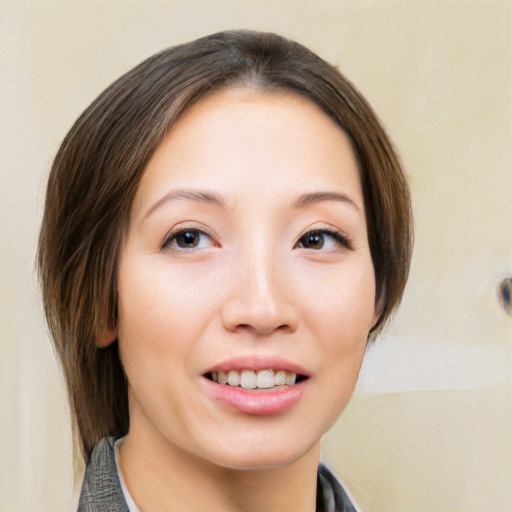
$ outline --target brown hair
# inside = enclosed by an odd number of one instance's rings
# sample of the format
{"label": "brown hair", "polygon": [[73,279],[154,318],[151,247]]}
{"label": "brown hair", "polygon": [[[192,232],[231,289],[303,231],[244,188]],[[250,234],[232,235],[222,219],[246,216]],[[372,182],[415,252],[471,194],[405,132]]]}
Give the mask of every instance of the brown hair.
{"label": "brown hair", "polygon": [[83,453],[88,459],[94,445],[104,436],[121,436],[127,433],[129,425],[127,385],[116,342],[105,348],[98,348],[96,341],[105,328],[117,326],[117,267],[133,199],[148,161],[167,133],[186,108],[207,95],[227,87],[252,87],[264,90],[288,90],[308,98],[338,123],[351,139],[360,167],[370,249],[374,265],[377,295],[382,312],[379,321],[370,334],[372,339],[400,301],[407,278],[412,248],[412,220],[408,188],[396,153],[372,109],[351,83],[335,68],[301,45],[274,34],[245,31],[232,31],[212,35],[168,49],[147,59],[113,83],[80,116],[64,140],[56,156],[50,173],[39,243],[38,264],[45,311],[50,331],[66,377],[71,406]]}

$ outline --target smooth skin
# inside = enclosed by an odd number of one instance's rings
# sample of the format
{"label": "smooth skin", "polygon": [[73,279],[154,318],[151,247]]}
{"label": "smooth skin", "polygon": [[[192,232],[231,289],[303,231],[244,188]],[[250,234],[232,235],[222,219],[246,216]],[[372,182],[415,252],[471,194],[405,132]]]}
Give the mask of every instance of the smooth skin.
{"label": "smooth skin", "polygon": [[[130,430],[120,450],[121,469],[134,502],[144,511],[314,511],[316,496],[316,475],[320,454],[320,440],[345,407],[353,391],[363,358],[368,332],[377,320],[374,271],[368,244],[365,214],[358,166],[348,138],[340,128],[314,104],[291,93],[269,93],[247,88],[218,92],[193,106],[179,119],[148,164],[133,205],[129,230],[122,250],[119,271],[119,324],[106,340],[116,335],[129,384]],[[229,357],[278,357],[306,369],[309,376],[300,400],[282,413],[262,416],[242,413],[204,393],[204,372]]]}

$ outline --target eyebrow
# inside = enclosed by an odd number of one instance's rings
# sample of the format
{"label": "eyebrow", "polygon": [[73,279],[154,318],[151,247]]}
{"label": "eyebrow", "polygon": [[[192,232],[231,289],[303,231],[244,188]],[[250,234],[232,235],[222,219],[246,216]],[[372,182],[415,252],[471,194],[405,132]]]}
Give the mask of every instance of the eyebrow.
{"label": "eyebrow", "polygon": [[164,204],[176,200],[190,200],[203,203],[212,204],[224,207],[226,204],[223,198],[219,194],[212,192],[196,190],[176,190],[168,193],[161,198],[149,208],[149,210],[145,213],[144,218],[145,219]]}
{"label": "eyebrow", "polygon": [[348,196],[346,194],[335,192],[315,192],[301,195],[294,203],[294,208],[298,209],[306,207],[312,204],[324,201],[335,201],[344,203],[354,208],[357,212],[361,213],[361,210],[357,204]]}
{"label": "eyebrow", "polygon": [[[220,194],[214,192],[197,190],[191,190],[185,189],[183,190],[177,190],[169,192],[153,204],[145,214],[144,219],[148,217],[156,210],[166,203],[177,200],[188,200],[225,207],[226,203]],[[360,209],[357,205],[350,197],[345,194],[336,192],[314,192],[300,195],[293,203],[293,209],[299,209],[304,208],[312,204],[324,201],[335,201],[344,203],[352,207],[359,213]]]}

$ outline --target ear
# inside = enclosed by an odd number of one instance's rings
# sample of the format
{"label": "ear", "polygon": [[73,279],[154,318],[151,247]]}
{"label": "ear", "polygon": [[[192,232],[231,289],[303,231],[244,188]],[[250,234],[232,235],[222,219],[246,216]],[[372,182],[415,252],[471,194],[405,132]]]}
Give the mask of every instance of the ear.
{"label": "ear", "polygon": [[104,328],[98,335],[96,338],[96,346],[100,348],[105,348],[114,342],[117,337],[117,330],[113,328]]}
{"label": "ear", "polygon": [[372,318],[371,325],[371,329],[373,329],[377,323],[384,309],[386,293],[386,291],[384,287],[383,288],[380,292],[379,296],[376,297],[375,302],[374,314]]}

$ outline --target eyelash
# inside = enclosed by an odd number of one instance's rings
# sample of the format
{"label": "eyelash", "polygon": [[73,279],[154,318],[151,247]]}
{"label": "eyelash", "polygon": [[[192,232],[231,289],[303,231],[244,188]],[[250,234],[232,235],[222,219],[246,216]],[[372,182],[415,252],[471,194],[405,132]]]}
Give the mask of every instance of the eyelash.
{"label": "eyelash", "polygon": [[[294,250],[304,243],[304,240],[315,235],[322,236],[326,235],[332,238],[338,244],[348,249],[352,249],[351,243],[348,237],[343,233],[333,228],[322,228],[318,229],[314,229],[303,234],[294,246]],[[164,249],[170,246],[172,242],[176,242],[177,238],[186,233],[194,233],[195,235],[200,237],[205,236],[211,241],[213,246],[219,246],[213,242],[213,235],[203,230],[190,227],[192,228],[181,228],[176,231],[171,231],[165,238],[161,248]],[[197,248],[196,246],[190,247],[181,247],[177,246],[176,250],[192,250]],[[325,240],[324,240],[321,247],[317,250],[321,250],[324,246]],[[309,249],[313,251],[318,249]],[[308,249],[307,247],[303,247],[304,249]]]}

